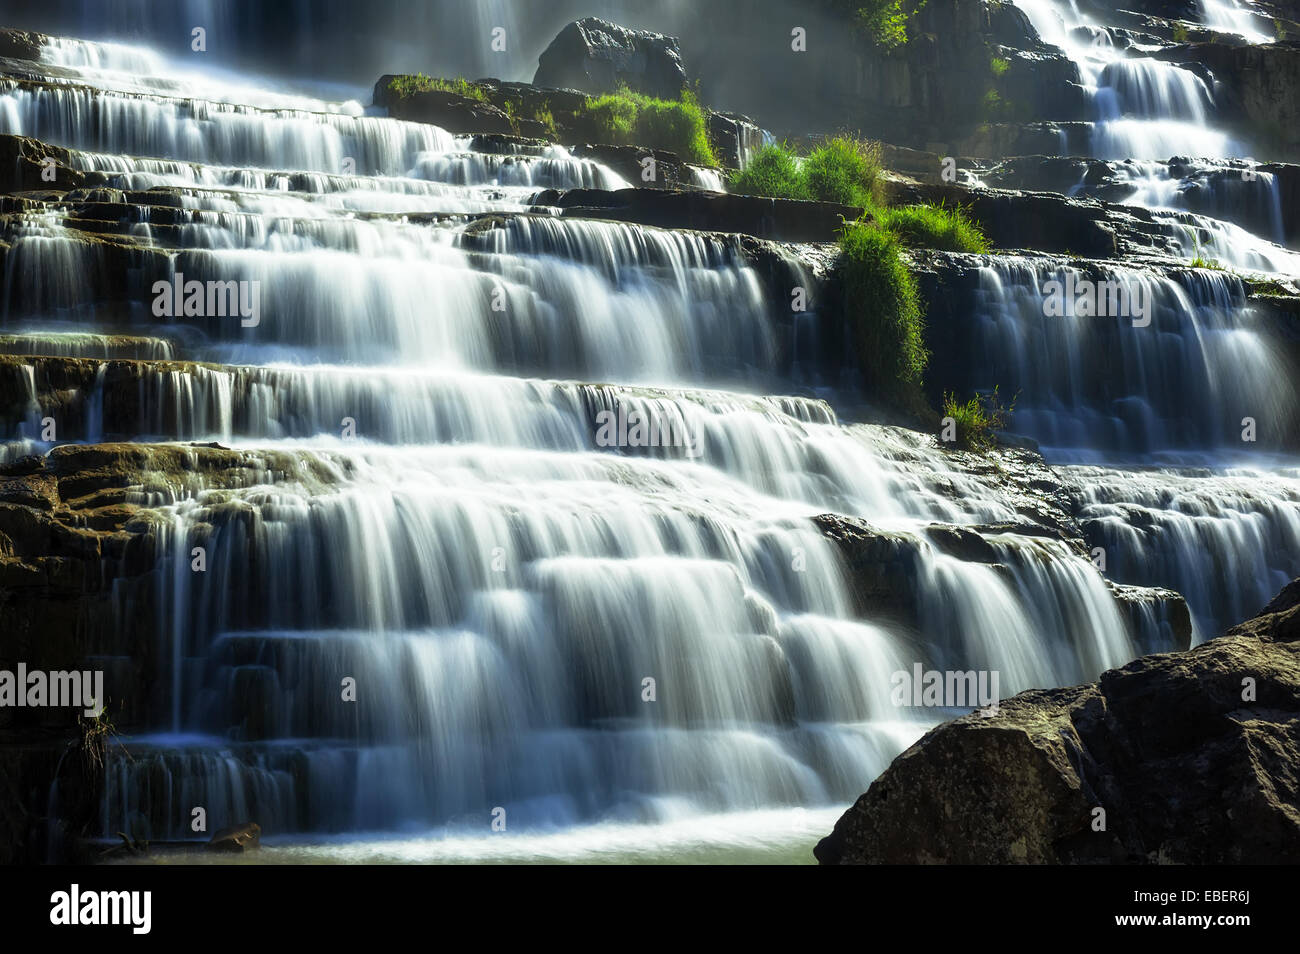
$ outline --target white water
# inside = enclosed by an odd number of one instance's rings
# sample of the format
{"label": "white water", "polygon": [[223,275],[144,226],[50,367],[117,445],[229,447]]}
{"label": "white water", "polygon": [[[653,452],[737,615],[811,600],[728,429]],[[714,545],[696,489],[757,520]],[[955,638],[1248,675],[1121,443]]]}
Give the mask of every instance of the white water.
{"label": "white water", "polygon": [[[1151,327],[1092,318],[1043,320],[1041,283],[1055,270],[1004,262],[986,269],[980,319],[987,331],[981,344],[997,367],[981,385],[1024,390],[1013,426],[1044,441],[1053,459],[1121,465],[1071,469],[1090,544],[1106,549],[1112,579],[1175,588],[1189,599],[1197,642],[1254,613],[1295,573],[1295,465],[1271,452],[1295,432],[1294,370],[1277,357],[1287,348],[1283,334],[1245,307],[1236,278],[1206,271],[1174,281],[1145,279],[1159,307]],[[1300,274],[1300,255],[1286,247],[1277,181],[1250,163],[1227,167],[1221,159],[1242,155],[1243,148],[1216,128],[1212,93],[1198,75],[1132,51],[1124,58],[1099,23],[1054,0],[1015,0],[1047,42],[1059,46],[1076,65],[1098,108],[1090,154],[1128,161],[1113,167],[1137,186],[1127,202],[1153,210],[1184,260],[1205,259],[1231,269],[1293,278]],[[1238,34],[1253,43],[1272,42],[1266,23],[1240,0],[1202,0],[1203,19],[1210,29]],[[1216,157],[1191,164],[1176,178],[1162,159],[1175,155]],[[1262,447],[1242,440],[1247,417],[1266,430]],[[1195,463],[1198,469],[1129,470],[1133,464]]]}
{"label": "white water", "polygon": [[[256,326],[208,318],[182,336],[187,356],[244,365],[142,370],[125,403],[105,362],[84,394],[86,439],[101,436],[134,405],[134,439],[217,438],[246,454],[247,474],[236,486],[206,486],[199,474],[159,475],[135,499],[158,510],[165,558],[157,577],[156,730],[109,764],[103,831],[187,838],[190,805],[205,804],[212,828],[252,818],[308,856],[610,858],[778,843],[854,799],[892,758],[942,716],[892,705],[890,674],[912,667],[999,670],[1002,696],[1030,687],[1087,681],[1161,639],[1124,618],[1100,573],[1062,542],[1005,532],[985,535],[992,562],[961,561],[938,548],[926,523],[1018,523],[1017,500],[998,478],[958,470],[925,436],[840,422],[819,400],[756,397],[725,388],[782,384],[782,326],[760,278],[732,240],[542,215],[510,216],[484,231],[465,212],[524,210],[539,187],[621,183],[609,170],[564,156],[486,157],[440,129],[203,83],[201,98],[171,96],[184,80],[126,82],[111,72],[164,69],[142,53],[62,49],[56,56],[101,90],[4,88],[0,127],[75,148],[82,168],[112,172],[117,189],[184,186],[179,203],[130,225],[143,242],[176,227],[184,250],[169,255],[164,275],[261,282],[263,312]],[[103,263],[52,213],[23,222],[8,258],[6,321],[32,332],[31,314],[89,322],[97,312]],[[898,595],[916,621],[857,617],[844,563],[811,518],[829,510],[863,518],[882,532],[910,573]],[[1225,390],[1216,335],[1256,359],[1267,354],[1214,310],[1236,291],[1216,278],[1185,292],[1162,286],[1206,383]],[[698,459],[671,448],[613,451],[594,443],[593,414],[624,404],[703,437]],[[1162,435],[1217,435],[1214,421],[1168,422],[1154,411]],[[128,309],[130,331],[155,334],[144,290]],[[511,848],[490,847],[493,808],[507,810]],[[189,567],[195,545],[208,553],[203,574]],[[343,677],[356,679],[356,702],[340,699]],[[37,363],[22,368],[35,407]],[[30,412],[16,446],[33,448]],[[1083,392],[1069,413],[1088,413]]]}
{"label": "white water", "polygon": [[1269,26],[1269,21],[1253,12],[1251,0],[1200,0],[1205,24],[1210,29],[1243,37],[1251,43],[1267,43],[1275,41]]}

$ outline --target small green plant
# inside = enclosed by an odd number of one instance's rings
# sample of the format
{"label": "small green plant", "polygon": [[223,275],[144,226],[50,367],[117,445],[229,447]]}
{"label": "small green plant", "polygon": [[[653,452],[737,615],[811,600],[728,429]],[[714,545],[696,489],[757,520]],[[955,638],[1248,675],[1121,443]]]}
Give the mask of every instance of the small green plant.
{"label": "small green plant", "polygon": [[1275,37],[1278,42],[1284,41],[1287,31],[1286,27],[1282,20],[1275,18],[1273,21]]}
{"label": "small green plant", "polygon": [[608,141],[615,144],[631,144],[651,146],[675,152],[688,162],[715,167],[718,163],[708,137],[706,115],[693,92],[684,89],[678,100],[666,100],[647,96],[622,88],[616,92],[586,100],[582,112],[593,122]]}
{"label": "small green plant", "polygon": [[813,149],[807,157],[800,159],[792,148],[786,144],[765,146],[745,167],[731,174],[730,185],[732,192],[790,199],[825,201],[871,209],[881,202],[882,168],[879,145],[847,136],[838,136],[827,140]]}
{"label": "small green plant", "polygon": [[929,356],[924,343],[924,317],[916,282],[902,256],[900,244],[894,234],[872,222],[846,223],[838,239],[842,252],[839,264],[841,279],[843,318],[853,334],[860,366],[867,377],[867,387],[883,398],[897,398],[907,385],[919,385]]}
{"label": "small green plant", "polygon": [[[941,427],[952,431],[941,430],[941,442],[965,450],[985,450],[993,445],[995,432],[1004,428],[1014,410],[1015,400],[1003,405],[996,386],[991,393],[977,394],[963,403],[952,393],[945,393],[943,398]],[[952,434],[951,442],[945,439],[946,434]]]}
{"label": "small green plant", "polygon": [[742,169],[733,171],[730,177],[731,191],[743,194],[791,199],[806,199],[810,197],[794,151],[786,145],[770,144],[761,148]]}
{"label": "small green plant", "polygon": [[997,78],[1001,78],[1007,73],[1010,68],[1010,63],[1007,59],[999,57],[993,57],[990,62],[990,68],[993,76]]}
{"label": "small green plant", "polygon": [[880,148],[877,144],[841,134],[825,141],[812,150],[803,163],[801,171],[809,193],[814,199],[867,208],[877,205],[881,201],[882,169]]}
{"label": "small green plant", "polygon": [[926,0],[829,0],[831,6],[852,18],[855,31],[876,46],[887,51],[899,50],[912,39],[911,20],[926,4]]}
{"label": "small green plant", "polygon": [[118,734],[115,726],[109,719],[106,708],[96,716],[88,717],[83,714],[78,715],[78,724],[80,731],[80,753],[87,770],[94,772],[102,771],[106,763],[108,746],[111,739]]}
{"label": "small green plant", "polygon": [[990,87],[983,96],[981,103],[984,116],[991,120],[998,120],[1004,118],[1010,111],[1009,105],[995,88]]}
{"label": "small green plant", "polygon": [[1222,266],[1215,260],[1206,258],[1202,255],[1200,241],[1198,232],[1190,226],[1183,226],[1192,239],[1194,247],[1194,254],[1190,264],[1194,268],[1198,268],[1218,270],[1224,270]]}
{"label": "small green plant", "polygon": [[1180,21],[1174,24],[1172,32],[1172,38],[1175,43],[1183,44],[1188,41],[1188,32],[1187,25]]}
{"label": "small green plant", "polygon": [[483,102],[488,102],[488,93],[476,84],[462,78],[450,80],[430,77],[422,73],[395,76],[390,79],[387,87],[390,93],[400,99],[405,99],[418,93],[434,91],[450,92]]}
{"label": "small green plant", "polygon": [[962,208],[931,204],[921,204],[876,210],[876,215],[882,226],[890,230],[907,246],[955,252],[986,253],[990,251],[990,244],[979,225],[971,220]]}
{"label": "small green plant", "polygon": [[538,107],[534,110],[533,119],[544,127],[549,138],[554,139],[557,137],[557,129],[552,111],[551,112],[549,101]]}

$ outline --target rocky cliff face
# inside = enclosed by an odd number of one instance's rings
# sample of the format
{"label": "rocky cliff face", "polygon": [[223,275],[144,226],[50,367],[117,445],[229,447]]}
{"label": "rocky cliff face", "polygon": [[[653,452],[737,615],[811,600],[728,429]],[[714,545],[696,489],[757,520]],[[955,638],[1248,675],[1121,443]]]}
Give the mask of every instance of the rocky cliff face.
{"label": "rocky cliff face", "polygon": [[969,715],[935,729],[895,760],[817,846],[815,854],[823,864],[1154,863],[1194,864],[1293,863],[1300,853],[1300,580],[1289,585],[1256,617],[1191,651],[1148,656],[1106,673],[1093,685],[1024,693],[1002,702],[996,716]]}
{"label": "rocky cliff face", "polygon": [[533,81],[535,85],[556,88],[572,88],[591,93],[611,92],[621,86],[659,98],[675,99],[689,84],[677,38],[649,32],[631,30],[597,17],[589,17],[567,24],[542,54]]}

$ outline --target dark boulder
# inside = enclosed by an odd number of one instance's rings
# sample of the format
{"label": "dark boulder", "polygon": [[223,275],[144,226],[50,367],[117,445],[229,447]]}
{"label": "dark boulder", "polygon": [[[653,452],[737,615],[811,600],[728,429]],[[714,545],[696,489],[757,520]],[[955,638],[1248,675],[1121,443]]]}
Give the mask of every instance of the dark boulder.
{"label": "dark boulder", "polygon": [[1259,616],[1190,651],[1147,656],[1107,672],[1093,685],[1026,692],[1002,703],[995,717],[965,716],[932,730],[893,762],[814,850],[821,863],[1177,863],[1188,864],[1295,863],[1300,853],[1300,580],[1287,587]]}
{"label": "dark boulder", "polygon": [[42,34],[10,29],[0,29],[0,57],[28,60],[39,60],[41,48],[48,42],[48,37]]}
{"label": "dark boulder", "polygon": [[533,81],[535,85],[559,88],[573,88],[594,93],[613,91],[621,85],[648,95],[675,100],[688,83],[677,38],[652,33],[630,30],[600,18],[589,17],[566,25],[541,55]]}

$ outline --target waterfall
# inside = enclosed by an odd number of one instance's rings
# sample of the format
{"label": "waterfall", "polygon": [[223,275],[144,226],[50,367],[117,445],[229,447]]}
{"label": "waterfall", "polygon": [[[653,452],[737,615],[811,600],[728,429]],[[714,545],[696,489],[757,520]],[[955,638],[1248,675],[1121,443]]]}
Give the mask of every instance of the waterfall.
{"label": "waterfall", "polygon": [[1061,4],[1051,0],[1014,0],[1045,42],[1059,47],[1078,69],[1084,88],[1093,102],[1095,115],[1087,154],[1100,158],[1129,159],[1162,159],[1177,155],[1229,157],[1241,155],[1243,147],[1211,124],[1214,106],[1212,93],[1202,78],[1182,67],[1117,47],[1108,29],[1082,14],[1074,3]]}
{"label": "waterfall", "polygon": [[[659,845],[713,844],[702,818],[746,845],[804,835],[807,813],[835,811],[931,726],[974,705],[925,709],[895,704],[891,676],[913,668],[1001,673],[1001,693],[1091,680],[1144,650],[1173,648],[1172,629],[1155,604],[1131,612],[1076,540],[1041,535],[1012,476],[964,463],[923,433],[840,420],[829,396],[803,377],[788,300],[740,237],[583,219],[533,205],[543,188],[625,188],[615,172],[554,146],[491,154],[444,130],[178,68],[151,52],[62,40],[45,51],[59,82],[0,81],[0,129],[68,148],[73,167],[106,175],[91,199],[108,219],[79,220],[77,209],[20,214],[6,259],[4,322],[25,397],[6,455],[47,448],[27,426],[44,405],[66,408],[70,440],[134,440],[176,456],[124,492],[157,552],[147,581],[155,642],[141,660],[153,720],[108,757],[102,834],[188,840],[192,807],[205,806],[213,827],[253,819],[275,840],[326,853],[410,838],[481,856],[494,809],[505,810],[517,850],[562,857],[583,837],[646,854]],[[1062,451],[1221,450],[1244,406],[1270,422],[1294,413],[1267,331],[1245,326],[1241,280],[1197,272],[1170,279],[1119,268],[1103,276],[1153,309],[1142,329],[1071,314],[1041,337],[1044,286],[1060,267],[1010,258],[983,264],[978,326],[989,372],[1024,394],[1015,424]],[[1110,576],[1122,583],[1171,585],[1159,539],[1135,545],[1135,508],[1168,511],[1158,495],[1102,495],[1077,469],[1049,507],[1064,525],[1071,496],[1093,544],[1117,551]],[[1209,109],[1199,78],[1118,66],[1105,75],[1118,109]],[[257,315],[205,318],[156,308],[189,282],[257,288]],[[832,514],[890,555],[885,569],[851,559],[825,526]],[[1252,541],[1277,573],[1295,516],[1284,508]],[[239,463],[216,476],[188,441],[218,441]],[[650,442],[600,436],[608,419],[655,426]],[[1203,628],[1229,610],[1212,599],[1196,607]],[[1239,524],[1260,508],[1243,492]],[[122,633],[140,619],[122,607]],[[953,538],[979,551],[957,557]]]}
{"label": "waterfall", "polygon": [[1193,270],[1166,277],[1124,267],[1102,267],[1086,271],[1040,259],[993,256],[982,259],[976,296],[972,387],[1017,395],[1015,426],[1054,450],[1064,452],[1098,450],[1136,455],[1195,449],[1241,449],[1241,418],[1263,420],[1274,445],[1290,434],[1299,410],[1288,382],[1293,373],[1278,347],[1280,331],[1252,319],[1241,280],[1225,272]]}
{"label": "waterfall", "polygon": [[1235,623],[1258,612],[1295,573],[1295,556],[1300,550],[1300,473],[1290,467],[1277,470],[1230,468],[1219,474],[1201,470],[1121,471],[1085,466],[1067,469],[1088,540],[1108,555],[1110,576],[1127,582],[1175,587],[1186,595],[1192,614],[1196,641],[1213,637]]}
{"label": "waterfall", "polygon": [[1206,25],[1212,30],[1241,36],[1251,43],[1268,43],[1273,41],[1273,37],[1265,28],[1258,15],[1253,12],[1244,0],[1200,0],[1200,5]]}
{"label": "waterfall", "polygon": [[[1118,582],[1172,588],[1185,595],[1192,612],[1194,640],[1201,641],[1254,614],[1294,573],[1299,513],[1293,451],[1298,412],[1289,364],[1282,356],[1288,333],[1283,326],[1254,314],[1244,300],[1238,279],[1222,271],[1190,271],[1166,278],[1124,269],[1071,270],[1044,259],[983,258],[972,302],[975,317],[967,387],[1016,395],[1013,428],[1040,441],[1049,459],[1075,465],[1061,468],[1090,546],[1104,554],[1106,576]],[[1113,281],[1145,288],[1151,323],[1120,315],[1048,315],[1044,307],[1049,282],[1063,283],[1072,272],[1080,283]]]}

